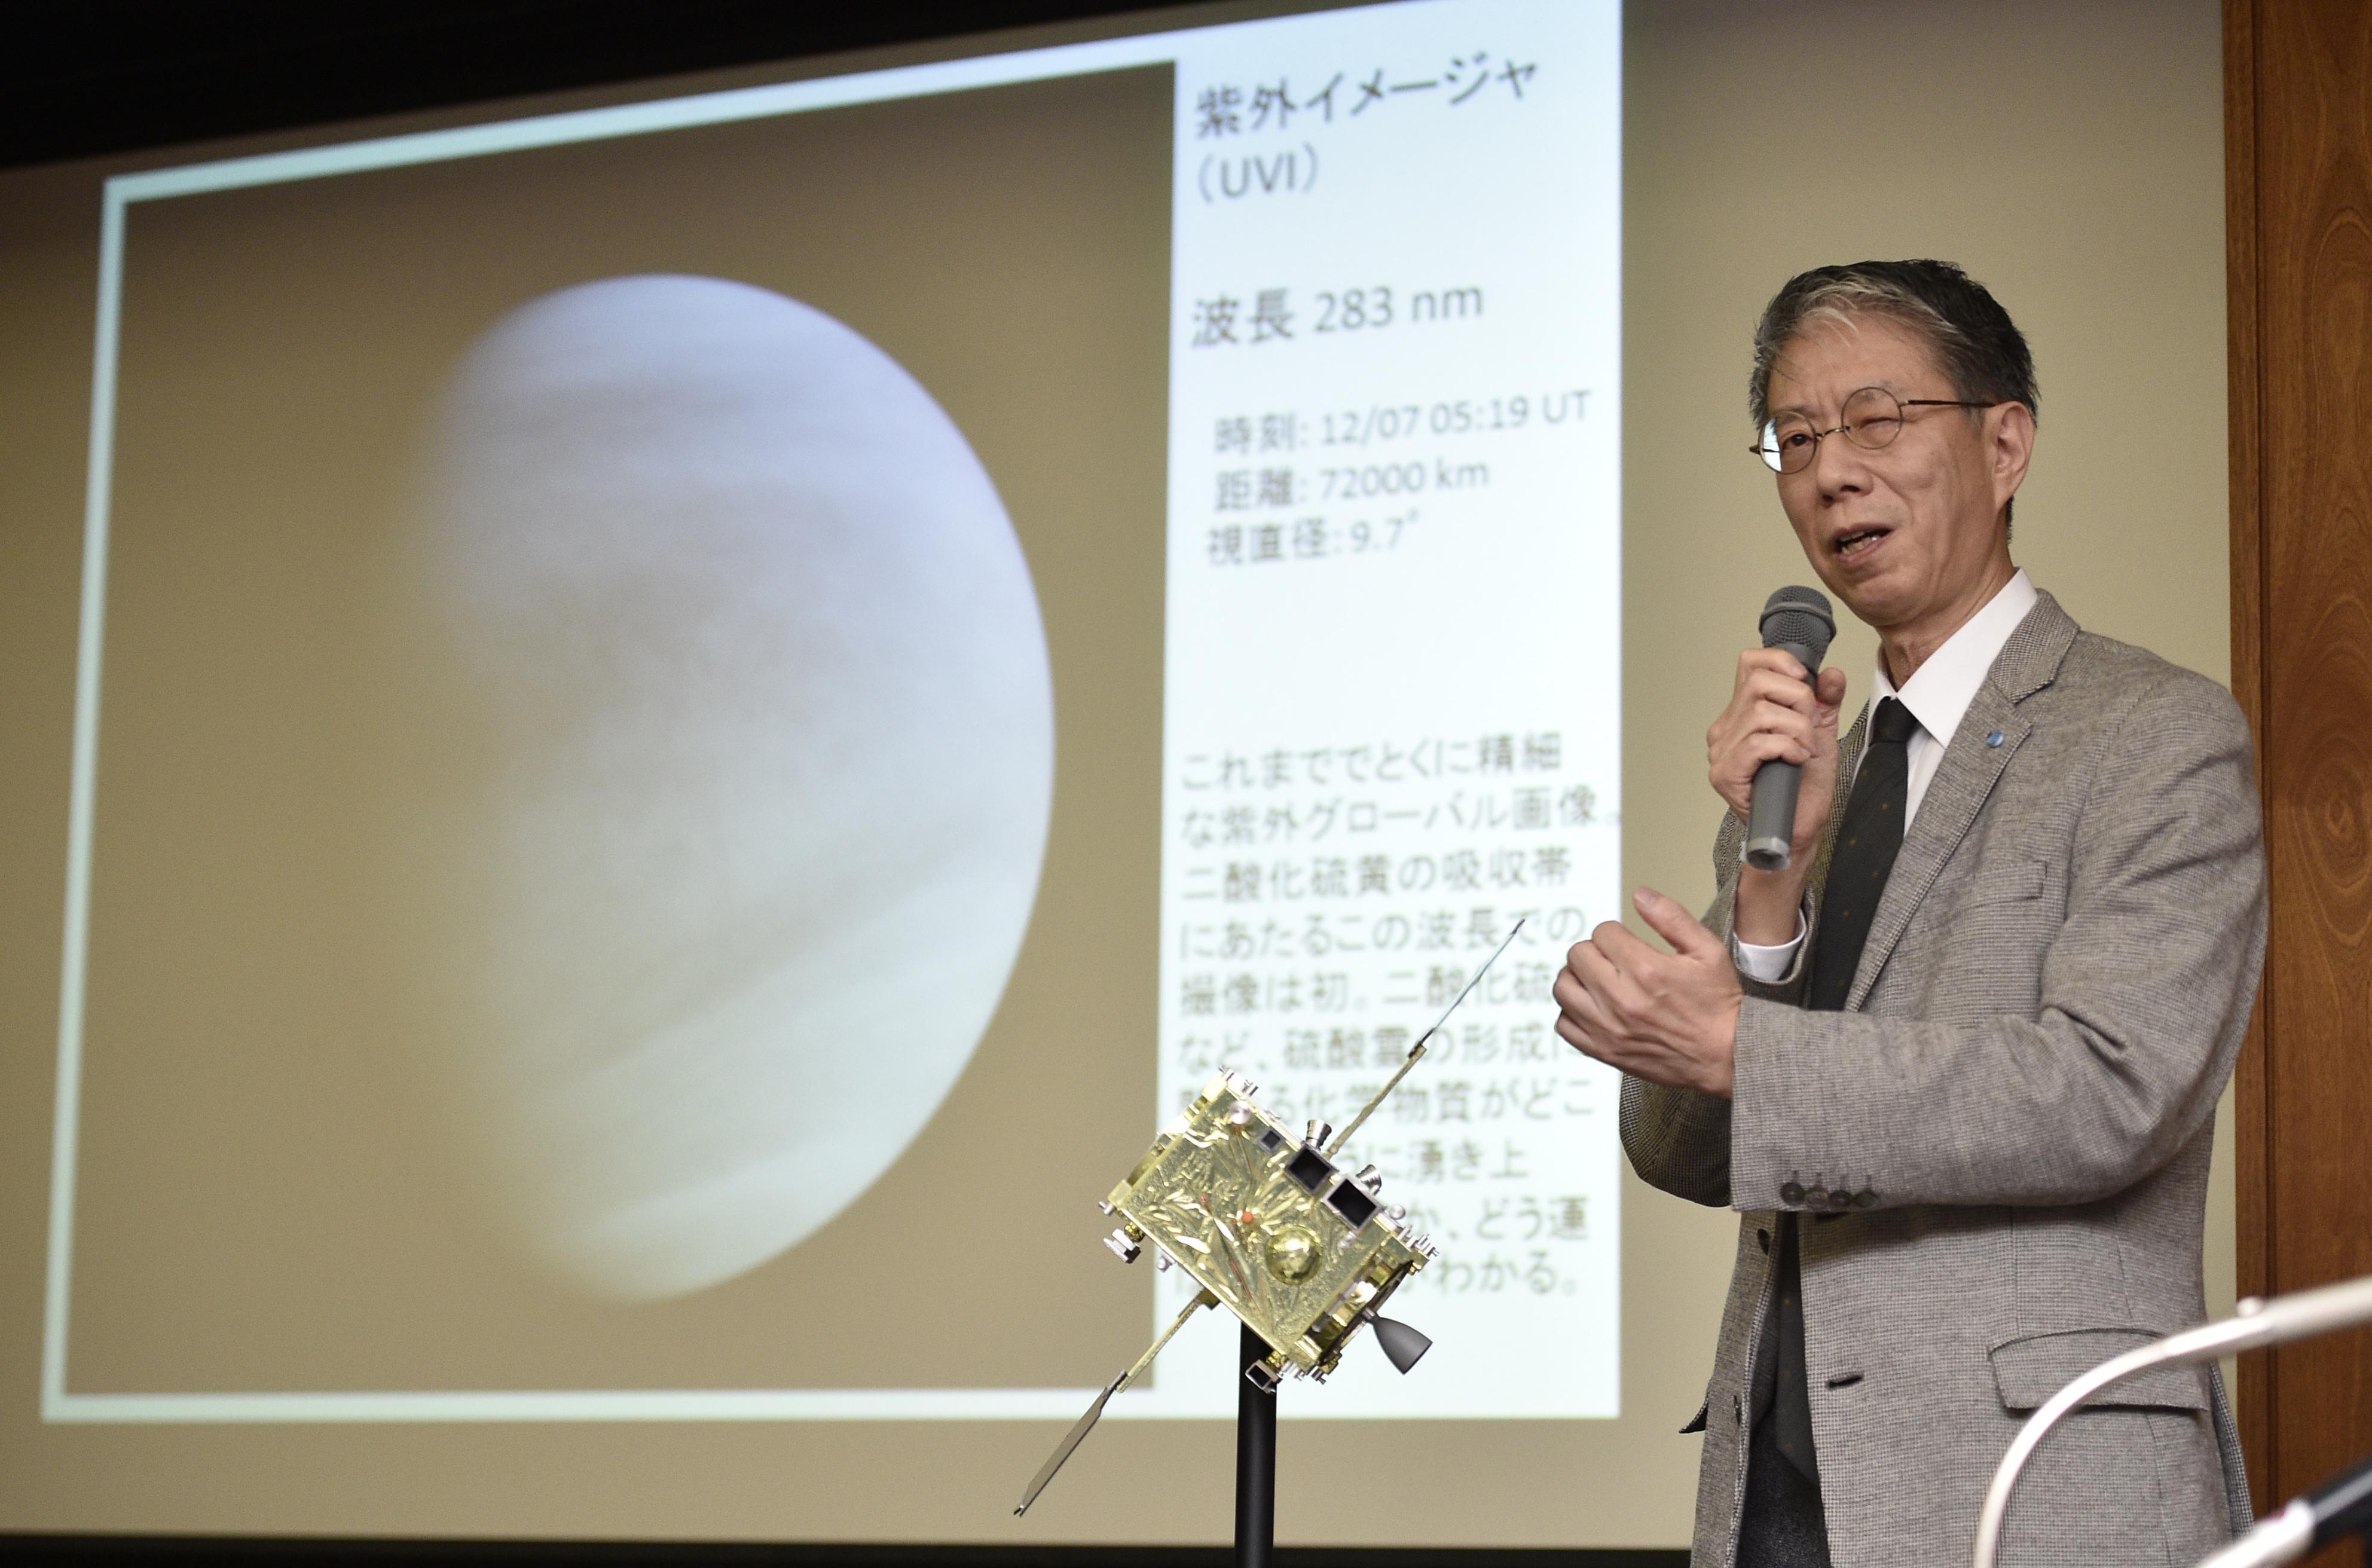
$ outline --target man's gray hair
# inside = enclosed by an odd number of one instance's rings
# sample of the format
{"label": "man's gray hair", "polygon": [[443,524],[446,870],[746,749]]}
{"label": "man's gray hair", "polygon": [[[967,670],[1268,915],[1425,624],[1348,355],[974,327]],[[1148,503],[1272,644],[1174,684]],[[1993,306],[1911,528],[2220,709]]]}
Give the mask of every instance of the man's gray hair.
{"label": "man's gray hair", "polygon": [[2032,360],[2025,338],[1989,292],[1955,264],[1930,259],[1895,261],[1866,261],[1812,269],[1789,280],[1767,306],[1756,331],[1750,401],[1751,423],[1758,432],[1768,418],[1769,380],[1781,351],[1789,342],[1824,319],[1844,324],[1862,317],[1885,317],[1924,337],[1959,399],[1986,404],[2016,401],[2039,413]]}

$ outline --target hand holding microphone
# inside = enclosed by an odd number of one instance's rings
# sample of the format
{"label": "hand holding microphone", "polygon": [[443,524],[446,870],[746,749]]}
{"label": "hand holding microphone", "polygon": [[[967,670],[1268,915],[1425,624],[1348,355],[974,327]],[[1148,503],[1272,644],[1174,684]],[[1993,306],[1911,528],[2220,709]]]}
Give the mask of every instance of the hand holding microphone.
{"label": "hand holding microphone", "polygon": [[1820,668],[1834,631],[1827,598],[1810,587],[1785,587],[1772,595],[1761,617],[1764,645],[1740,655],[1732,698],[1708,731],[1709,775],[1715,790],[1749,826],[1745,850],[1750,868],[1781,874],[1773,880],[1749,876],[1740,881],[1738,928],[1741,939],[1773,944],[1789,940],[1811,850],[1827,821],[1837,786],[1837,721],[1846,685],[1843,671]]}
{"label": "hand holding microphone", "polygon": [[[1762,871],[1785,870],[1791,863],[1802,761],[1775,757],[1761,762],[1754,776],[1742,854],[1747,863]],[[1835,633],[1830,601],[1815,589],[1788,586],[1774,592],[1766,602],[1760,622],[1764,649],[1783,652],[1799,665],[1815,697],[1823,658]]]}
{"label": "hand holding microphone", "polygon": [[[1838,771],[1837,711],[1845,691],[1843,672],[1820,668],[1834,630],[1828,600],[1815,590],[1790,587],[1773,595],[1762,617],[1765,646],[1741,655],[1733,698],[1707,733],[1714,785],[1738,814],[1757,823],[1779,870],[1741,872],[1733,928],[1741,940],[1769,947],[1788,941],[1811,855],[1834,798]],[[1669,898],[1643,888],[1635,900],[1640,915],[1673,949],[1662,954],[1612,920],[1573,947],[1554,986],[1559,1036],[1576,1049],[1636,1078],[1727,1098],[1731,1093],[1741,982],[1722,939]]]}

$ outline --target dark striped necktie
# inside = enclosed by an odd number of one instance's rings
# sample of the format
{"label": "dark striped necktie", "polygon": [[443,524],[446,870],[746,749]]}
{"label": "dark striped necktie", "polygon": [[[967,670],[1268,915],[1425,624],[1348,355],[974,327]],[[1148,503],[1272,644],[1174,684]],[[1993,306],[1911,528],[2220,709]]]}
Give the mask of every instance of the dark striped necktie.
{"label": "dark striped necktie", "polygon": [[1846,1003],[1885,886],[1902,842],[1908,790],[1908,741],[1918,726],[1906,706],[1890,696],[1878,703],[1831,858],[1820,910],[1806,1005],[1812,1010],[1841,1010]]}

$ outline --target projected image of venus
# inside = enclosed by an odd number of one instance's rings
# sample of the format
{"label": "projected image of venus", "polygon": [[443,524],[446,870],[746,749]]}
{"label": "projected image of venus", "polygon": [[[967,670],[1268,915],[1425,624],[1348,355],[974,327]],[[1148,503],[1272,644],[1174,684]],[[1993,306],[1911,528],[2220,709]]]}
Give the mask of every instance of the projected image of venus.
{"label": "projected image of venus", "polygon": [[1052,803],[1053,711],[1046,637],[1026,559],[993,484],[960,433],[924,389],[883,351],[826,314],[765,289],[706,277],[635,275],[571,287],[533,301],[494,324],[456,370],[432,453],[429,528],[433,587],[487,725],[476,904],[452,945],[472,974],[473,1012],[438,1071],[484,1157],[483,1184],[505,1229],[560,1279],[612,1299],[675,1296],[730,1279],[793,1248],[855,1202],[918,1135],[965,1067],[1001,999],[1036,899]]}

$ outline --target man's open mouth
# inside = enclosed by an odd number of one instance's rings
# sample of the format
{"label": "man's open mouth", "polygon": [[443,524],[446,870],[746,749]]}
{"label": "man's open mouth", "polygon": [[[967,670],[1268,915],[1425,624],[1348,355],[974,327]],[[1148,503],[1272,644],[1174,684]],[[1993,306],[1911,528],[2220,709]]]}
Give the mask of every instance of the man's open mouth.
{"label": "man's open mouth", "polygon": [[1850,560],[1866,553],[1891,531],[1881,526],[1850,530],[1840,535],[1832,541],[1831,550],[1842,559]]}

